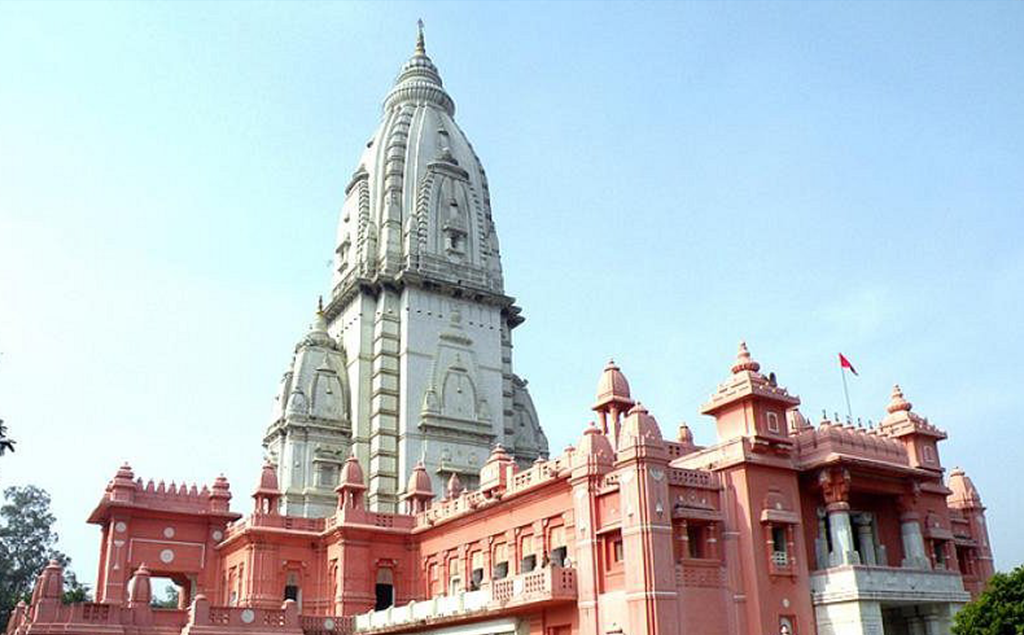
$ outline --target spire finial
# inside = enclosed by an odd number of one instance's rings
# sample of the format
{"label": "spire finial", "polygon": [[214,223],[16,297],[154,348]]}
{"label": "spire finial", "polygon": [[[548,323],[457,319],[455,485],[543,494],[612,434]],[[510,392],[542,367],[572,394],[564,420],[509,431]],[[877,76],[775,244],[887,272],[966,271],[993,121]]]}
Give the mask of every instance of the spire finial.
{"label": "spire finial", "polygon": [[755,372],[759,371],[760,367],[759,363],[753,360],[744,340],[739,343],[736,361],[731,369],[734,374],[744,371],[750,371]]}
{"label": "spire finial", "polygon": [[424,55],[425,53],[424,27],[424,23],[422,19],[418,19],[417,23],[418,29],[418,33],[415,51],[418,54]]}
{"label": "spire finial", "polygon": [[889,405],[887,407],[887,411],[891,414],[901,411],[910,411],[912,407],[911,403],[905,399],[902,391],[899,385],[895,383],[891,396]]}
{"label": "spire finial", "polygon": [[323,296],[319,294],[318,299],[318,305],[317,312],[319,313],[323,313]]}

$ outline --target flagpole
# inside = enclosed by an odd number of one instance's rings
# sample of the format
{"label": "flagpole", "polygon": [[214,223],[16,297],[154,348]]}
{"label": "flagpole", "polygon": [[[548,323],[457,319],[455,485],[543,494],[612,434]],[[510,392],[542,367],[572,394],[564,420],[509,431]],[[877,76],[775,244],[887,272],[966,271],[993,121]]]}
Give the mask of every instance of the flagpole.
{"label": "flagpole", "polygon": [[852,411],[846,378],[845,367],[841,366],[841,372],[846,403],[848,410],[848,416],[850,421],[852,422]]}

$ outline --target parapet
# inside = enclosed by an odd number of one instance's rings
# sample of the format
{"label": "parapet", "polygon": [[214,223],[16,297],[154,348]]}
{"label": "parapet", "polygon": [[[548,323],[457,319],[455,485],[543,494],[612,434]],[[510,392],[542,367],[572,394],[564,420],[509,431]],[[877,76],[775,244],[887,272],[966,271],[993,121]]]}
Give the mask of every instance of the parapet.
{"label": "parapet", "polygon": [[226,478],[220,475],[210,487],[204,485],[200,488],[195,484],[155,482],[151,479],[145,484],[141,478],[136,479],[129,464],[124,464],[107,486],[104,494],[97,506],[90,515],[88,522],[98,524],[105,523],[111,508],[128,508],[142,510],[212,516],[235,520],[241,515],[229,512],[230,486]]}

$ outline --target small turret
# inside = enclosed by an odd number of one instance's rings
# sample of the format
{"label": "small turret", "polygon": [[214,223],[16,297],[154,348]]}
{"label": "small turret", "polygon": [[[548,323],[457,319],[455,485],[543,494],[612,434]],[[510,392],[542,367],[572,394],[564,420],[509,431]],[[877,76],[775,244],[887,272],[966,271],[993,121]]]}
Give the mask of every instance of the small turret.
{"label": "small turret", "polygon": [[111,500],[124,503],[130,503],[134,500],[134,496],[136,489],[136,484],[134,481],[134,474],[130,465],[126,461],[118,470],[114,478],[110,483],[109,488]]}
{"label": "small turret", "polygon": [[410,473],[405,491],[402,497],[406,504],[406,513],[413,514],[421,512],[428,508],[434,496],[431,481],[424,464],[421,459],[414,467]]}
{"label": "small turret", "polygon": [[598,413],[600,429],[607,435],[613,446],[617,445],[618,433],[622,415],[630,410],[634,403],[631,398],[629,385],[624,375],[613,360],[609,360],[604,369],[598,383],[596,394],[596,400],[592,410]]}
{"label": "small turret", "polygon": [[574,476],[603,474],[611,470],[615,459],[615,451],[608,437],[601,428],[592,423],[586,429],[576,448],[572,452],[572,469]]}
{"label": "small turret", "polygon": [[254,511],[258,514],[269,514],[276,515],[278,512],[278,502],[281,496],[275,467],[268,462],[263,465],[257,487],[253,493],[254,505]]}
{"label": "small turret", "polygon": [[151,575],[149,570],[143,562],[129,581],[127,588],[127,604],[129,608],[141,607],[148,607],[152,599],[151,580]]}
{"label": "small turret", "polygon": [[622,424],[620,435],[620,449],[633,446],[644,445],[663,446],[662,437],[659,426],[656,420],[642,404],[638,402],[628,413]]}
{"label": "small turret", "polygon": [[38,597],[40,600],[53,599],[60,600],[63,592],[63,568],[57,559],[51,559],[38,578]]}
{"label": "small turret", "polygon": [[338,509],[362,509],[364,493],[367,488],[364,481],[363,472],[357,458],[354,453],[348,457],[341,471],[340,482],[335,490],[338,495]]}
{"label": "small turret", "polygon": [[504,491],[508,485],[508,481],[515,466],[514,460],[500,443],[495,445],[480,473],[480,490],[486,494],[491,494]]}
{"label": "small turret", "polygon": [[766,377],[759,372],[761,366],[752,356],[745,342],[740,341],[736,359],[731,368],[731,375],[721,383],[709,402],[702,406],[700,413],[715,416],[719,442],[744,437],[756,441],[755,445],[760,451],[772,447],[782,449],[791,446],[786,411],[800,404],[799,398],[792,395],[772,377]]}
{"label": "small turret", "polygon": [[461,480],[456,472],[452,472],[447,484],[446,491],[446,497],[449,499],[454,499],[459,497],[464,491],[464,487]]}
{"label": "small turret", "polygon": [[901,387],[897,384],[893,388],[887,408],[888,415],[880,422],[879,431],[887,436],[901,441],[906,449],[911,466],[941,472],[942,468],[938,453],[937,442],[947,437],[946,433],[930,423],[923,417],[912,411],[912,404],[905,397]]}
{"label": "small turret", "polygon": [[231,498],[230,485],[226,477],[222,474],[216,478],[208,495],[210,507],[211,511],[220,512],[228,512]]}

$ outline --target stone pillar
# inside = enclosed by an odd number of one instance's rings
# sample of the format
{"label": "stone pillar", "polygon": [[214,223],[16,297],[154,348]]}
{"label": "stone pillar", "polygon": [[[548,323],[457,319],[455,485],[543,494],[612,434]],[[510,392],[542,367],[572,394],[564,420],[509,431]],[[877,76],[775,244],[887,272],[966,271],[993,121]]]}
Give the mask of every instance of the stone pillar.
{"label": "stone pillar", "polygon": [[717,522],[712,521],[707,527],[706,534],[707,538],[706,542],[707,548],[707,552],[706,557],[710,559],[719,559],[718,546],[718,531]]}
{"label": "stone pillar", "polygon": [[851,478],[847,470],[840,468],[832,468],[819,473],[819,481],[825,503],[829,521],[832,544],[832,550],[829,557],[829,566],[838,566],[861,563],[859,557],[854,549],[853,536],[849,512],[850,508],[848,501],[851,482]]}
{"label": "stone pillar", "polygon": [[826,520],[827,514],[824,508],[818,508],[817,513],[818,522],[817,529],[818,527],[815,543],[816,569],[823,569],[828,568],[829,564],[829,555],[827,534],[828,530]]}
{"label": "stone pillar", "polygon": [[856,527],[858,542],[861,548],[860,553],[863,564],[873,566],[877,564],[874,540],[874,534],[872,526],[872,520],[870,516],[866,514],[859,514],[853,518]]}
{"label": "stone pillar", "polygon": [[905,568],[930,569],[930,561],[926,553],[920,525],[917,514],[912,512],[906,512],[900,516],[900,526],[904,555],[901,566]]}
{"label": "stone pillar", "polygon": [[830,504],[827,508],[831,531],[832,547],[829,562],[829,566],[839,566],[860,563],[860,559],[854,548],[853,537],[848,504],[844,502]]}

